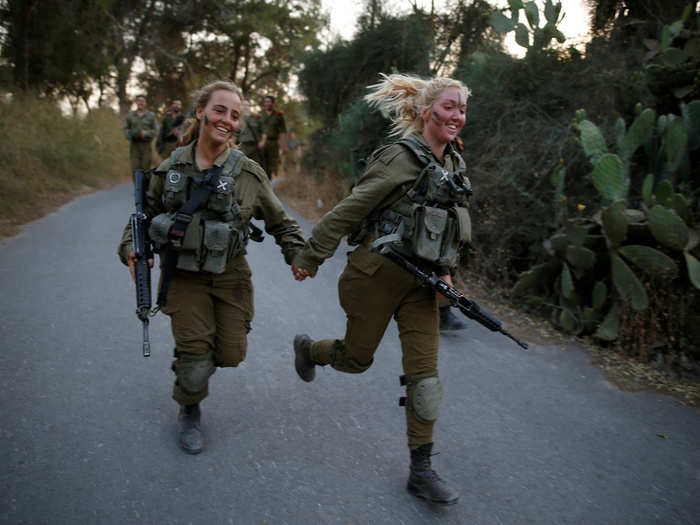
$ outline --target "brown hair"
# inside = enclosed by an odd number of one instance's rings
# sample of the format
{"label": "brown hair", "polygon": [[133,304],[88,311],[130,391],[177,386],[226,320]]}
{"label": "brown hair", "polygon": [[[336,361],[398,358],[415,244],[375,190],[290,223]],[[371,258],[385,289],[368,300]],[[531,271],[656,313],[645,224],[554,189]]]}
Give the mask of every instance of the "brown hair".
{"label": "brown hair", "polygon": [[[205,108],[210,99],[212,94],[216,91],[222,90],[229,91],[237,95],[243,103],[244,98],[242,92],[234,83],[228,81],[219,80],[210,83],[202,87],[194,94],[193,101],[194,108],[200,107]],[[200,124],[194,115],[193,110],[192,123],[180,138],[178,144],[182,146],[189,144],[198,138]]]}
{"label": "brown hair", "polygon": [[463,93],[465,102],[471,93],[468,87],[461,81],[445,77],[437,77],[430,79],[423,79],[417,76],[402,74],[394,74],[388,75],[381,73],[381,81],[367,87],[372,91],[364,97],[370,106],[377,107],[383,115],[392,121],[392,128],[391,135],[406,136],[415,131],[422,132],[424,124],[422,114],[426,108],[431,107],[433,103],[444,90],[451,87],[456,87]]}

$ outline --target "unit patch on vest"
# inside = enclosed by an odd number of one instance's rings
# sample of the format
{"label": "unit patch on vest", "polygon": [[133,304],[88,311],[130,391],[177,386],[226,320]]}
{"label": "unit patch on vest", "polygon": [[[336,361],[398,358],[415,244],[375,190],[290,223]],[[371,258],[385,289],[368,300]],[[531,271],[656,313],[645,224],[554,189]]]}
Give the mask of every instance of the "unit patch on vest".
{"label": "unit patch on vest", "polygon": [[172,184],[177,184],[181,179],[181,175],[179,172],[172,170],[171,169],[168,173],[168,181]]}
{"label": "unit patch on vest", "polygon": [[218,185],[217,184],[217,189],[223,191],[227,191],[228,182],[220,179]]}

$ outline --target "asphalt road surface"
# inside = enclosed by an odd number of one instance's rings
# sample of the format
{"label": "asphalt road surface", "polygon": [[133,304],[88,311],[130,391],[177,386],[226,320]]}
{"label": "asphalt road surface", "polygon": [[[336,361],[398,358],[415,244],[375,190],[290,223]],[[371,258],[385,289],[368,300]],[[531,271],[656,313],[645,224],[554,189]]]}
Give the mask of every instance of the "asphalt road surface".
{"label": "asphalt road surface", "polygon": [[[462,494],[458,505],[436,509],[412,497],[405,489],[409,461],[403,413],[399,406],[400,349],[395,325],[389,327],[371,368],[362,375],[344,375],[326,366],[309,385],[298,379],[293,369],[291,343],[295,334],[305,332],[316,338],[343,336],[344,316],[337,299],[337,279],[343,268],[346,248],[342,247],[313,280],[296,283],[271,237],[248,248],[254,275],[256,313],[246,361],[236,369],[218,370],[211,380],[210,396],[202,404],[205,450],[196,457],[181,452],[176,441],[176,404],[170,397],[173,342],[167,318],[160,313],[151,323],[152,357],[141,357],[141,333],[130,276],[116,257],[116,247],[133,202],[130,184],[77,199],[0,244],[0,408],[0,523],[17,524],[613,524],[700,524],[700,420],[698,411],[661,394],[623,392],[607,382],[582,349],[532,345],[526,352],[508,339],[470,322],[467,331],[441,338],[440,371],[445,393],[436,433],[434,468]],[[299,221],[308,234],[312,225]]]}

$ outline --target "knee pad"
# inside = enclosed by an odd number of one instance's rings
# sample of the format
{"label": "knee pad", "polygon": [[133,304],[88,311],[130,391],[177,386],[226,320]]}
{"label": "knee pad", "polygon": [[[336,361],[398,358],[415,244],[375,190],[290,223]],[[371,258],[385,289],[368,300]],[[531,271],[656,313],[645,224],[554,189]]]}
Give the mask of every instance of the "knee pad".
{"label": "knee pad", "polygon": [[407,387],[407,396],[400,399],[400,405],[404,406],[416,416],[420,420],[426,422],[433,422],[437,420],[442,399],[442,386],[436,371],[424,375],[408,377],[403,375],[401,378],[401,384]]}
{"label": "knee pad", "polygon": [[215,371],[215,367],[212,354],[213,353],[209,352],[203,355],[185,354],[179,353],[178,358],[173,368],[176,375],[178,384],[182,390],[188,393],[196,393],[205,389],[208,383],[209,378]]}
{"label": "knee pad", "polygon": [[342,372],[359,374],[367,370],[373,364],[373,358],[368,364],[361,364],[351,358],[347,354],[347,350],[343,341],[336,340],[331,351],[331,366],[335,369]]}

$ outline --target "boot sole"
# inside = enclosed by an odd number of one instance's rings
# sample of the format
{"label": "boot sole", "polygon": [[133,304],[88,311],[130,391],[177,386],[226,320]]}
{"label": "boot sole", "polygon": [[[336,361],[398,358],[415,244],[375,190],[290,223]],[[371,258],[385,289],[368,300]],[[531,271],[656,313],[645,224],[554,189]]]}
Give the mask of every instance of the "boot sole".
{"label": "boot sole", "polygon": [[440,506],[450,506],[458,503],[459,497],[449,501],[437,500],[429,499],[426,495],[421,489],[410,484],[408,484],[407,487],[408,492],[420,499],[432,504]]}

